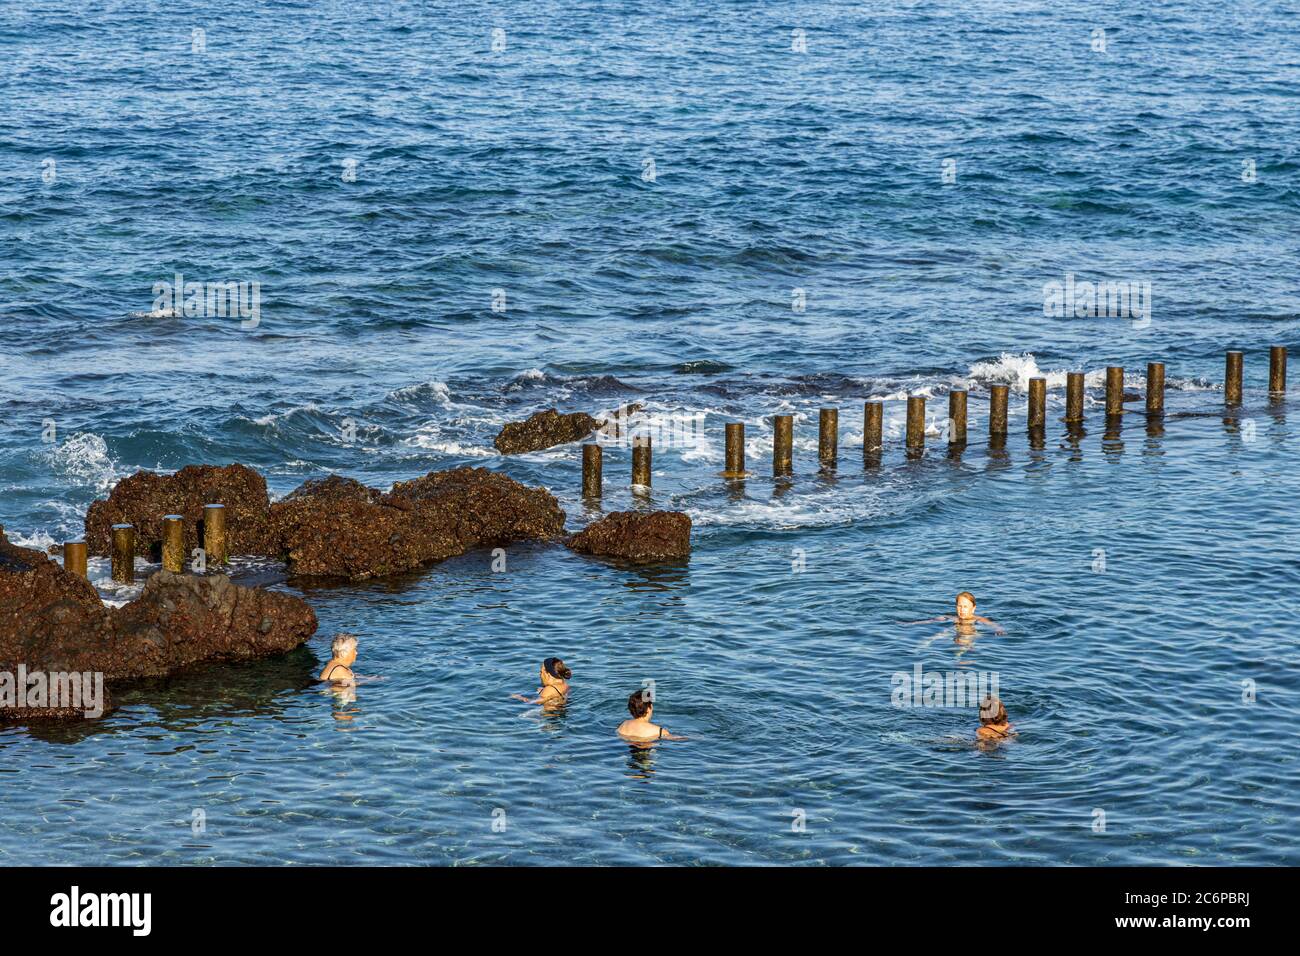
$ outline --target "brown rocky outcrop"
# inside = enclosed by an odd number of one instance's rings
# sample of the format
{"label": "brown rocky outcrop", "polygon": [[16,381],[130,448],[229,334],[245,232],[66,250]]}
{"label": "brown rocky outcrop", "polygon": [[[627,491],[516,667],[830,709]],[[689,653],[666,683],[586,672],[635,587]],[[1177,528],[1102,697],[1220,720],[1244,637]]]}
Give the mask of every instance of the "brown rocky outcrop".
{"label": "brown rocky outcrop", "polygon": [[533,489],[487,469],[460,468],[430,473],[418,479],[397,483],[387,495],[335,476],[304,486],[271,507],[271,520],[292,574],[342,577],[357,580],[398,573],[464,553],[473,547],[501,545],[524,539],[548,539],[562,534],[565,516],[554,497],[544,489]]}
{"label": "brown rocky outcrop", "polygon": [[269,504],[264,478],[243,465],[189,466],[168,477],[141,471],[117,484],[108,499],[93,503],[87,515],[86,536],[92,553],[107,553],[111,524],[125,522],[136,525],[137,553],[148,556],[161,536],[161,516],[172,512],[185,515],[186,551],[199,546],[198,524],[204,503],[225,503],[229,553],[285,559],[291,574],[365,579],[399,573],[460,554],[476,546],[506,544],[523,539],[556,537],[563,532],[564,513],[546,489],[533,489],[486,469],[460,468],[436,472],[396,485],[387,494],[350,478],[334,475],[306,482],[279,502]]}
{"label": "brown rocky outcrop", "polygon": [[610,557],[640,563],[685,559],[689,556],[691,524],[689,516],[679,512],[661,511],[645,512],[626,511],[611,513],[594,522],[566,542],[568,547],[579,553]]}
{"label": "brown rocky outcrop", "polygon": [[508,423],[502,428],[494,440],[494,446],[503,454],[517,454],[540,450],[580,440],[588,435],[602,423],[584,412],[562,414],[553,408],[537,412],[524,421]]}
{"label": "brown rocky outcrop", "polygon": [[227,544],[229,554],[274,555],[278,550],[268,523],[269,499],[265,480],[257,471],[240,464],[226,466],[190,465],[168,476],[142,470],[118,482],[107,499],[93,502],[86,513],[85,534],[89,552],[95,555],[109,554],[111,526],[116,523],[129,523],[135,526],[137,555],[146,556],[161,538],[163,516],[177,513],[184,517],[185,554],[201,546],[200,527],[204,505],[218,503],[226,506]]}
{"label": "brown rocky outcrop", "polygon": [[[162,676],[197,664],[246,660],[286,652],[307,640],[317,628],[316,615],[304,601],[290,595],[234,585],[225,575],[194,576],[158,571],[146,583],[140,596],[118,609],[104,605],[88,581],[68,572],[41,552],[11,545],[0,527],[0,671],[16,672],[20,664],[29,672],[100,673],[107,682]],[[24,720],[70,715],[56,709],[0,708],[0,718]]]}

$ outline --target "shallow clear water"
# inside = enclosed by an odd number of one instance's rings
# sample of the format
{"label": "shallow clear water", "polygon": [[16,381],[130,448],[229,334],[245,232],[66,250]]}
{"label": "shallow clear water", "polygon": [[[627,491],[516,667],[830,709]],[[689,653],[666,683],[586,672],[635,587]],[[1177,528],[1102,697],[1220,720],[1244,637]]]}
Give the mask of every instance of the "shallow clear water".
{"label": "shallow clear water", "polygon": [[[1173,4],[1158,13],[1104,4],[901,4],[867,10],[815,2],[775,8],[400,4],[383,16],[350,4],[115,5],[103,15],[37,2],[8,10],[0,34],[0,226],[6,262],[0,273],[0,522],[16,542],[45,547],[79,533],[86,506],[132,470],[238,460],[263,470],[275,495],[334,470],[380,486],[437,468],[480,464],[555,492],[575,529],[585,522],[576,445],[505,460],[490,445],[499,425],[552,405],[595,412],[644,401],[652,424],[703,414],[705,442],[656,450],[652,506],[686,510],[695,521],[694,554],[684,566],[629,570],[538,544],[509,548],[505,573],[485,550],[391,581],[342,587],[284,580],[276,568],[241,562],[240,577],[305,595],[322,620],[317,638],[284,659],[196,672],[119,694],[121,709],[93,728],[0,729],[0,862],[745,863],[1297,863],[1299,658],[1288,617],[1300,576],[1295,508],[1300,406],[1266,400],[1267,345],[1297,345],[1298,13],[1280,5]],[[908,391],[924,393],[937,420],[954,384],[971,388],[971,444],[959,461],[945,457],[938,420],[924,461],[906,461],[894,437],[878,471],[861,467],[862,401],[882,397],[896,437]],[[973,747],[974,708],[894,708],[892,676],[924,670],[994,672],[1020,739],[991,753]],[[154,284],[179,272],[191,280],[261,282],[260,324],[248,331],[232,318],[150,318]],[[1150,322],[1043,316],[1043,285],[1066,277],[1151,282]],[[1168,363],[1168,414],[1161,434],[1134,410],[1108,439],[1100,416],[1100,369],[1120,363],[1139,394],[1147,360]],[[655,680],[658,720],[692,740],[638,753],[614,737],[628,693]],[[566,713],[547,717],[508,697],[535,688],[538,662],[556,653],[576,671]],[[311,681],[337,629],[362,635],[355,700]],[[899,624],[946,613],[962,588],[1008,631],[959,644],[944,626]],[[1089,369],[1089,430],[1072,444],[1059,423],[1065,370]],[[771,413],[796,413],[796,479],[786,488],[770,481]],[[752,478],[739,489],[721,481],[723,422],[747,421]],[[816,474],[816,411],[821,405],[841,408],[841,462],[834,478]],[[987,388],[1012,383],[1012,435],[1004,455],[985,448]],[[1049,377],[1049,436],[1037,450],[1023,436],[1026,383],[1039,371]],[[1225,417],[1220,383],[1225,349],[1247,350],[1245,406]],[[627,448],[607,447],[605,510],[633,507]],[[1107,30],[1107,52],[1089,49],[1093,29]]]}

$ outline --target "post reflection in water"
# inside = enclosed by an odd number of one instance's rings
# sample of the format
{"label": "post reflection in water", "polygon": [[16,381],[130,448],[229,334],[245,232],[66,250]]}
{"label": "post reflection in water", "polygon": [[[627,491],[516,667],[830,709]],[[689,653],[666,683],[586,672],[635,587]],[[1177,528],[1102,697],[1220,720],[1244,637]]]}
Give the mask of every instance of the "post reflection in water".
{"label": "post reflection in water", "polygon": [[1110,462],[1118,462],[1122,457],[1124,446],[1121,435],[1122,431],[1122,415],[1108,415],[1106,419],[1102,443],[1102,449],[1105,459]]}
{"label": "post reflection in water", "polygon": [[1082,442],[1087,436],[1087,432],[1082,422],[1069,422],[1062,438],[1061,448],[1069,451],[1068,461],[1080,463],[1083,459]]}

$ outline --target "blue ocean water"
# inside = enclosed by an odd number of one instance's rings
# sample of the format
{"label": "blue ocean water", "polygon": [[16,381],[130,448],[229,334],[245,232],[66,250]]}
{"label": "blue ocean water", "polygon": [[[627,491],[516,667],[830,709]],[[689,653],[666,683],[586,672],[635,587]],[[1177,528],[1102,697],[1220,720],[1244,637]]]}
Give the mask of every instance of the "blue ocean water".
{"label": "blue ocean water", "polygon": [[[555,492],[576,530],[594,515],[580,500],[577,446],[504,459],[491,446],[498,427],[545,407],[598,412],[641,401],[650,426],[693,423],[690,442],[660,442],[649,501],[631,496],[627,447],[607,446],[605,511],[652,506],[689,512],[695,548],[688,564],[629,570],[543,545],[512,546],[503,573],[480,551],[399,579],[345,586],[285,580],[276,568],[240,561],[240,576],[306,596],[322,621],[310,645],[280,660],[200,671],[122,693],[122,708],[94,728],[0,729],[0,863],[1297,864],[1300,663],[1290,622],[1300,572],[1295,501],[1300,419],[1294,400],[1267,401],[1267,346],[1300,344],[1300,62],[1295,4],[824,3],[106,3],[3,2],[0,20],[0,523],[15,542],[44,548],[79,534],[86,506],[135,469],[241,461],[264,472],[274,495],[333,471],[377,485],[467,463]],[[1020,738],[991,752],[974,748],[975,708],[893,707],[893,677],[924,671],[994,673]],[[258,319],[154,314],[155,282],[258,282]],[[1044,315],[1045,287],[1068,278],[1150,288],[1143,316]],[[1129,391],[1141,394],[1148,360],[1168,365],[1168,416],[1149,424],[1134,403],[1118,432],[1101,427],[1101,369],[1123,364]],[[692,740],[639,752],[614,737],[628,693],[653,680],[659,721]],[[338,629],[360,634],[359,672],[381,678],[338,696],[311,681]],[[508,696],[534,689],[539,661],[559,654],[576,672],[567,712],[544,716]],[[945,613],[964,588],[1007,630],[960,641],[946,626],[900,624]],[[905,460],[898,434],[907,394],[926,394],[933,435],[924,459]],[[958,460],[944,454],[942,420],[951,388],[970,388],[971,444]],[[746,421],[751,479],[731,486],[718,477],[724,422]],[[885,398],[889,442],[879,469],[862,467],[862,402]],[[1065,374],[1089,371],[1088,430],[1072,440],[1060,424]],[[796,415],[794,482],[771,481],[771,414]],[[1025,388],[1035,373],[1048,377],[1050,427],[1041,448],[1025,440]],[[1002,452],[984,443],[989,385],[1012,385],[1011,438]],[[815,466],[817,408],[840,408],[842,457],[834,475]],[[1223,353],[1246,351],[1245,404],[1223,412]]]}

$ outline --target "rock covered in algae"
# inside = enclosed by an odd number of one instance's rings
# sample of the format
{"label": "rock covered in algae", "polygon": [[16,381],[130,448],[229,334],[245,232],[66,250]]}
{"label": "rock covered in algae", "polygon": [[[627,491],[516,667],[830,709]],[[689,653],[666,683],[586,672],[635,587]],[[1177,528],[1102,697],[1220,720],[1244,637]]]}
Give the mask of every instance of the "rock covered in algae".
{"label": "rock covered in algae", "polygon": [[663,511],[642,512],[634,511],[612,512],[588,525],[585,529],[568,540],[567,546],[578,553],[610,557],[638,563],[644,563],[684,559],[689,556],[691,524],[690,517],[681,512]]}

